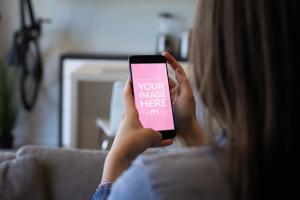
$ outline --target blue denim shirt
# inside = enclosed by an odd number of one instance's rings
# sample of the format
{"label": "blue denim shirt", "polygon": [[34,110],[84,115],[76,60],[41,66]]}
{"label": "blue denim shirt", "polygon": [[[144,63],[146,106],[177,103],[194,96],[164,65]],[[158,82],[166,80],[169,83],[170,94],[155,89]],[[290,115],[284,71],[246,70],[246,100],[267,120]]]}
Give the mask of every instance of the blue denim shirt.
{"label": "blue denim shirt", "polygon": [[203,147],[199,148],[191,148],[176,150],[169,152],[161,153],[157,155],[152,155],[142,156],[137,159],[128,170],[125,171],[113,184],[107,183],[101,184],[94,195],[93,200],[123,200],[139,199],[146,200],[161,200],[170,199],[174,200],[178,199],[196,199],[213,200],[220,199],[224,200],[231,199],[229,185],[221,168],[211,149],[207,147]]}

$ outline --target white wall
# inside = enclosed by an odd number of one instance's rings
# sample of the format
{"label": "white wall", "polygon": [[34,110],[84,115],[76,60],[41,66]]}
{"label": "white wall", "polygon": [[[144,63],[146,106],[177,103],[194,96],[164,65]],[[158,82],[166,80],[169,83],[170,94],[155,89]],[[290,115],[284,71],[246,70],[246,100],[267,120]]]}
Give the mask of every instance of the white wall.
{"label": "white wall", "polygon": [[[74,52],[115,54],[154,53],[156,37],[158,29],[158,12],[167,11],[175,15],[176,22],[174,32],[177,33],[184,29],[191,28],[193,24],[196,0],[47,0],[33,0],[38,15],[52,20],[51,24],[45,25],[42,43],[41,42],[45,66],[45,74],[41,94],[34,112],[28,113],[21,110],[16,130],[14,131],[17,145],[28,144],[39,144],[56,145],[58,133],[58,75],[59,57],[62,53],[69,52]],[[12,33],[18,26],[18,0],[0,0],[0,12],[2,16],[2,20],[0,23],[0,56],[3,56],[8,50],[11,40]]]}

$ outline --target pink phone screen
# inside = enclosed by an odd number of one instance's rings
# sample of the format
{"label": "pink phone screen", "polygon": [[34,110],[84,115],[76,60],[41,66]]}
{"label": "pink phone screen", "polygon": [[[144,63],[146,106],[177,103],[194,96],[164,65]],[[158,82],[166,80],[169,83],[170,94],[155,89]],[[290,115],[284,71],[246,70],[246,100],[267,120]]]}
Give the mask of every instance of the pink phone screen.
{"label": "pink phone screen", "polygon": [[139,113],[139,118],[144,128],[151,128],[157,131],[170,130],[174,130],[174,124],[171,101],[170,96],[168,78],[166,64],[164,63],[141,63],[137,64],[131,64],[131,70],[133,82],[133,86],[135,102],[136,107]]}

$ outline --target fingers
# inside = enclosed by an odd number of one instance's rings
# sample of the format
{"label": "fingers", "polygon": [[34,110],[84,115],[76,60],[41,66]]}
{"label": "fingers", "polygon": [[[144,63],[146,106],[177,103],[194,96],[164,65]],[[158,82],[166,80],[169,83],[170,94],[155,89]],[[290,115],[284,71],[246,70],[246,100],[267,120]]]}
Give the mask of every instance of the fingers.
{"label": "fingers", "polygon": [[[172,67],[175,72],[175,76],[177,81],[179,84],[180,85],[186,85],[183,87],[187,87],[190,88],[189,82],[186,74],[183,68],[182,67],[171,54],[165,51],[164,53],[163,51],[163,56],[165,56],[165,57],[168,62]],[[173,88],[176,83],[170,78],[169,79],[170,84],[170,89],[174,89]],[[171,87],[172,84],[173,87]]]}
{"label": "fingers", "polygon": [[137,111],[135,105],[134,98],[132,94],[132,92],[130,80],[127,80],[124,88],[124,99],[125,109],[125,113],[130,113],[134,112],[132,113],[137,113]]}
{"label": "fingers", "polygon": [[175,73],[176,80],[178,81],[180,87],[179,88],[178,93],[183,95],[184,96],[193,96],[192,88],[188,79],[186,78],[188,77],[183,76],[182,73],[181,73],[177,70]]}
{"label": "fingers", "polygon": [[173,102],[175,98],[176,94],[177,89],[178,91],[178,86],[176,82],[171,78],[169,77],[170,92],[171,98],[171,102]]}
{"label": "fingers", "polygon": [[176,83],[173,79],[169,77],[169,86],[171,90],[176,87],[177,84]]}
{"label": "fingers", "polygon": [[165,56],[166,59],[169,64],[170,64],[174,71],[177,71],[175,70],[180,69],[181,72],[183,76],[187,76],[186,75],[182,67],[172,55],[166,51],[164,51],[162,55]]}
{"label": "fingers", "polygon": [[171,100],[172,104],[175,100],[178,89],[179,86],[176,86],[176,87],[170,90]]}
{"label": "fingers", "polygon": [[186,78],[184,75],[183,76],[181,71],[179,67],[175,72],[175,77],[177,81],[179,84],[183,83],[186,79]]}

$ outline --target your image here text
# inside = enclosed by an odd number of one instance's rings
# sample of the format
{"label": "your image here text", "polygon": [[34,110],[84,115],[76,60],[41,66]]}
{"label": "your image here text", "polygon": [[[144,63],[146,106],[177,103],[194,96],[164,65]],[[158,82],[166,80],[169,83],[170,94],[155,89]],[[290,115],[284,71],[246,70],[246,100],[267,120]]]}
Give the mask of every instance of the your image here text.
{"label": "your image here text", "polygon": [[139,84],[138,82],[139,94],[138,92],[139,100],[141,108],[150,108],[161,107],[165,107],[167,106],[166,95],[166,88],[167,86],[162,82],[140,82]]}

